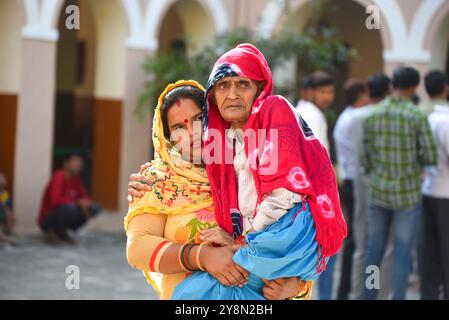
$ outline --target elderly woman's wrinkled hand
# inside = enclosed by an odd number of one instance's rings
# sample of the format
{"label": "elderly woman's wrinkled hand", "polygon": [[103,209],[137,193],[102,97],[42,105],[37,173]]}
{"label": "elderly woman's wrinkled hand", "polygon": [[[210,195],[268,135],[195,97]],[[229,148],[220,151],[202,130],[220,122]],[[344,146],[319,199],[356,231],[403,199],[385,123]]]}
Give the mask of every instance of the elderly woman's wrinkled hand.
{"label": "elderly woman's wrinkled hand", "polygon": [[305,281],[301,281],[298,277],[287,277],[286,278],[282,278],[270,280],[261,279],[264,281],[265,285],[263,289],[263,294],[266,299],[271,300],[283,300],[291,298],[297,295],[299,291],[303,290],[305,285]]}
{"label": "elderly woman's wrinkled hand", "polygon": [[200,239],[205,242],[208,242],[217,244],[222,246],[233,245],[234,243],[234,239],[224,230],[218,226],[210,229],[201,230]]}

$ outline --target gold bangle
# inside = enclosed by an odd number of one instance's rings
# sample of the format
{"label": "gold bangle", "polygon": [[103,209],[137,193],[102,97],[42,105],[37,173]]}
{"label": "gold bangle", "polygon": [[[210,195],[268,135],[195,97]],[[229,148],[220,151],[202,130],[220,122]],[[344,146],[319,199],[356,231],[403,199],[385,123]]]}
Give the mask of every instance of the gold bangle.
{"label": "gold bangle", "polygon": [[[308,299],[306,298],[310,295],[313,285],[313,281],[309,281],[300,280],[301,287],[299,290],[299,292],[294,296],[287,299],[290,300],[297,300]],[[306,283],[302,284],[303,281]]]}
{"label": "gold bangle", "polygon": [[201,249],[202,249],[205,244],[205,242],[204,242],[200,244],[196,253],[196,261],[198,268],[202,271],[206,271],[202,266],[199,258],[200,256]]}

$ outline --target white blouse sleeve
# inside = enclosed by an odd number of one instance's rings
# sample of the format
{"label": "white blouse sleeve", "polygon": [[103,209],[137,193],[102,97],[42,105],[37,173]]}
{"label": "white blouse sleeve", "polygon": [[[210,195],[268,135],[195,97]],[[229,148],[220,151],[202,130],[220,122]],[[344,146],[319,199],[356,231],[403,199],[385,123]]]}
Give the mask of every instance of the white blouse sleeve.
{"label": "white blouse sleeve", "polygon": [[253,221],[252,226],[255,231],[260,231],[272,224],[276,222],[283,216],[297,203],[302,201],[301,195],[292,192],[284,188],[280,188],[275,190],[261,202],[259,206],[256,211],[256,215]]}

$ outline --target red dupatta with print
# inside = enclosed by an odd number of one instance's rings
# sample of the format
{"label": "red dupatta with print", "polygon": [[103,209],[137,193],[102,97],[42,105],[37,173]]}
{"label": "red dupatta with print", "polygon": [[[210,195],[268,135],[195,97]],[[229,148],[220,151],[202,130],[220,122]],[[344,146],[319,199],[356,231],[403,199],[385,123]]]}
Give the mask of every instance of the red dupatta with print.
{"label": "red dupatta with print", "polygon": [[237,238],[242,232],[242,218],[238,205],[238,187],[232,161],[225,161],[226,153],[233,152],[233,143],[227,140],[225,132],[230,126],[222,117],[210,94],[217,81],[225,77],[238,76],[264,82],[264,89],[254,103],[251,114],[244,127],[245,145],[245,152],[251,167],[258,195],[258,204],[275,189],[284,188],[306,197],[316,226],[316,239],[319,250],[319,272],[325,269],[325,260],[339,251],[347,233],[346,224],[342,215],[335,173],[327,152],[308,126],[285,98],[273,95],[273,88],[271,71],[266,60],[261,52],[251,44],[242,44],[222,55],[217,61],[209,78],[206,93],[207,104],[204,110],[203,122],[204,130],[206,166],[213,196],[217,223],[230,234]]}

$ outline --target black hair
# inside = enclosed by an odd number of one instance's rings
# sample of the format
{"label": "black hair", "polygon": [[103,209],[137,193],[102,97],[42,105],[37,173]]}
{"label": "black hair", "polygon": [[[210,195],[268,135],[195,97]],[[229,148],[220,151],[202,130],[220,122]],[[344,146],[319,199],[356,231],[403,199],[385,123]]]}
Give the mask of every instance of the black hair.
{"label": "black hair", "polygon": [[393,87],[396,89],[407,89],[418,86],[418,85],[420,81],[420,74],[415,68],[411,67],[400,66],[394,71],[393,80]]}
{"label": "black hair", "polygon": [[310,75],[311,81],[310,79],[311,88],[315,89],[319,87],[328,86],[334,86],[334,81],[331,75],[328,73],[324,71],[317,71]]}
{"label": "black hair", "polygon": [[72,160],[74,158],[78,158],[83,159],[83,155],[79,152],[72,152],[68,154],[63,158],[63,162],[66,162]]}
{"label": "black hair", "polygon": [[170,138],[170,130],[168,126],[167,114],[170,108],[180,99],[190,99],[194,101],[202,111],[204,102],[204,92],[198,88],[190,85],[185,85],[173,89],[164,97],[163,102],[161,109],[161,114],[163,126],[163,130],[165,138],[168,139]]}
{"label": "black hair", "polygon": [[359,98],[361,94],[365,93],[369,90],[367,88],[367,84],[365,81],[357,79],[350,79],[345,83],[344,90],[346,103],[349,105],[352,105],[356,103]]}
{"label": "black hair", "polygon": [[302,80],[301,87],[303,89],[307,89],[312,88],[312,79],[311,75],[309,75],[305,76]]}
{"label": "black hair", "polygon": [[383,98],[388,94],[391,82],[391,80],[389,77],[382,73],[377,73],[379,74],[374,74],[369,76],[368,79],[368,85],[369,95],[371,99],[376,99]]}
{"label": "black hair", "polygon": [[432,97],[440,95],[444,92],[445,87],[448,83],[448,79],[446,75],[446,74],[441,71],[437,70],[433,70],[428,73],[425,77],[425,87],[427,92],[430,97]]}

